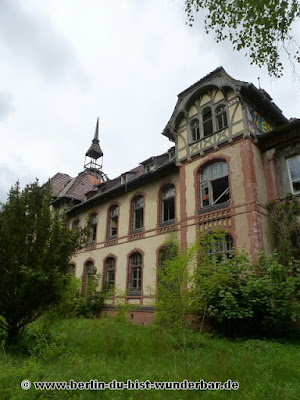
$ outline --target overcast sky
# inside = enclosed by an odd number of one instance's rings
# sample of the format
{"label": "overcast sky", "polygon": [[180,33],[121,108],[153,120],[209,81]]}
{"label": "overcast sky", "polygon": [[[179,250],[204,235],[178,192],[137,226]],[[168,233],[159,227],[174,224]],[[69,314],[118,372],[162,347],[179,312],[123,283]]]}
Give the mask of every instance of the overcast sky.
{"label": "overcast sky", "polygon": [[[278,80],[269,78],[265,71],[250,65],[249,61],[241,54],[233,52],[229,44],[215,44],[212,36],[205,35],[201,27],[191,28],[185,25],[184,0],[0,0],[0,133],[1,137],[0,154],[0,201],[5,201],[8,190],[18,178],[23,185],[39,178],[42,183],[59,171],[75,176],[83,169],[84,155],[89,147],[94,134],[96,119],[100,117],[100,144],[104,153],[103,170],[111,178],[134,167],[149,157],[166,151],[172,144],[161,133],[169,119],[177,100],[177,94],[217,67],[222,65],[232,77],[253,83],[258,86],[258,76],[262,85],[288,118],[300,116],[300,82],[293,77],[291,69],[287,68],[284,77]],[[294,35],[300,41],[300,29]]]}

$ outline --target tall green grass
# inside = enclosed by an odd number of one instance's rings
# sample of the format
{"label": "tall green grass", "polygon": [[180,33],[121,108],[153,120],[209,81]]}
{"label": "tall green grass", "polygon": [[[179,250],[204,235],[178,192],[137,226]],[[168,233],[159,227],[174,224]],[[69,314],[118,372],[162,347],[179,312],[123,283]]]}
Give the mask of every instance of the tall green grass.
{"label": "tall green grass", "polygon": [[[72,319],[59,322],[46,331],[37,323],[30,326],[24,339],[17,349],[8,349],[7,361],[2,353],[0,357],[0,400],[42,399],[93,399],[97,398],[110,399],[241,399],[250,400],[263,399],[298,400],[300,396],[300,350],[296,342],[288,343],[266,340],[246,340],[232,341],[221,338],[213,338],[206,334],[201,335],[191,330],[187,332],[188,342],[189,377],[185,375],[184,360],[179,346],[171,346],[172,342],[155,326],[139,326],[124,322],[118,322],[112,319],[91,320],[79,319]],[[240,383],[239,391],[146,391],[82,391],[36,391],[33,387],[27,391],[21,390],[20,383],[24,378],[32,381],[88,381],[92,379],[108,382],[114,379],[122,381],[139,379],[141,381],[181,381],[187,378],[192,381],[203,379],[207,381],[225,381],[229,378]]]}

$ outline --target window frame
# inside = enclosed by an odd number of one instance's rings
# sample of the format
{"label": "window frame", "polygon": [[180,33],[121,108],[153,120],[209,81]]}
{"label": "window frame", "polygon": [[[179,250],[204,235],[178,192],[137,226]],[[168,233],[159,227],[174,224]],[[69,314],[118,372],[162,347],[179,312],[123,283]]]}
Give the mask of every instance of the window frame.
{"label": "window frame", "polygon": [[[160,197],[159,195],[160,201],[160,225],[165,225],[172,224],[175,222],[176,218],[176,192],[175,185],[172,183],[166,183],[160,190]],[[166,214],[168,214],[172,213],[172,208],[173,210],[173,218],[169,218],[165,219],[165,205],[167,205],[173,198],[173,206],[169,207],[169,209]],[[164,198],[164,192],[166,192],[171,188],[173,191],[173,195],[168,197]],[[170,213],[170,209],[171,207],[171,211]]]}
{"label": "window frame", "polygon": [[[222,208],[229,206],[231,197],[230,183],[229,178],[229,166],[227,161],[223,159],[215,159],[210,162],[205,164],[198,169],[197,177],[198,183],[199,209],[200,213],[208,212],[215,209]],[[227,178],[226,181],[227,186],[224,191],[214,198],[214,191],[215,189],[213,184],[217,182],[216,181]],[[222,168],[223,170],[225,165],[227,174],[220,175],[214,178],[212,176],[212,172],[213,166],[217,166],[217,164],[222,164]],[[218,200],[222,199],[223,196],[229,196],[226,200],[219,202]],[[206,171],[207,178],[202,181],[202,177]],[[204,205],[204,201],[208,200],[208,204]]]}
{"label": "window frame", "polygon": [[[114,238],[118,237],[119,231],[119,208],[120,210],[119,204],[113,203],[108,209],[108,215],[107,234],[107,238]],[[117,215],[113,216],[113,211],[116,210],[117,208]],[[112,231],[113,228],[116,229],[116,233],[113,234]],[[116,227],[113,227],[112,224],[113,222],[116,223]]]}
{"label": "window frame", "polygon": [[299,166],[300,164],[300,154],[297,154],[291,157],[286,158],[286,162],[288,171],[289,180],[291,191],[292,194],[297,196],[300,195],[300,189],[295,192],[293,184],[295,182],[300,182],[300,168],[299,171],[299,179],[295,178],[297,179],[293,180],[292,177],[289,161],[295,159],[299,159]]}
{"label": "window frame", "polygon": [[[189,143],[192,144],[203,139],[207,138],[216,133],[223,130],[228,128],[229,115],[228,110],[228,104],[223,100],[214,104],[212,101],[211,101],[198,108],[198,113],[188,118],[188,133]],[[219,125],[218,118],[218,110],[223,108],[223,118],[224,124],[221,128]],[[199,130],[198,140],[193,132],[193,127],[192,125],[194,121],[198,121],[199,125],[198,124]],[[207,121],[211,121],[212,131],[205,134],[205,124],[209,122]],[[206,110],[210,110],[211,116],[208,120],[204,121],[204,114]]]}
{"label": "window frame", "polygon": [[[219,259],[224,258],[222,257],[226,256],[226,258],[230,258],[234,257],[234,241],[232,236],[228,231],[222,240],[223,241],[217,241],[217,242],[213,244],[213,249],[212,249],[204,254],[207,256],[214,256]],[[221,246],[221,250],[218,250],[218,246],[220,248]]]}
{"label": "window frame", "polygon": [[[131,227],[130,231],[134,233],[135,232],[139,232],[143,231],[144,227],[144,217],[145,201],[145,197],[141,194],[135,195],[131,202]],[[141,214],[141,226],[136,226],[137,216],[140,212]],[[142,205],[138,205],[137,207],[136,203],[142,199]]]}
{"label": "window frame", "polygon": [[96,243],[97,239],[97,233],[98,217],[98,213],[96,212],[94,212],[90,214],[91,222],[91,229],[90,236],[88,244],[91,244]]}
{"label": "window frame", "polygon": [[[136,250],[129,255],[128,260],[128,295],[131,296],[140,296],[142,295],[143,285],[143,255],[140,251]],[[133,263],[133,258],[137,256],[140,258],[138,262]],[[136,272],[136,277],[134,276],[134,272]],[[132,284],[136,281],[136,285]]]}
{"label": "window frame", "polygon": [[[85,261],[83,270],[82,281],[82,292],[84,292],[86,290],[88,283],[90,277],[96,274],[97,270],[95,266],[95,264],[94,260],[90,259],[89,259]],[[90,270],[89,272],[89,267],[93,268],[92,269],[92,271]]]}
{"label": "window frame", "polygon": [[[114,291],[115,287],[116,269],[116,257],[114,256],[107,256],[104,262],[104,274],[103,289],[109,291]],[[113,260],[113,265],[108,265],[109,260],[110,261]],[[113,270],[113,279],[111,279],[110,275]],[[110,282],[112,281],[113,283]]]}

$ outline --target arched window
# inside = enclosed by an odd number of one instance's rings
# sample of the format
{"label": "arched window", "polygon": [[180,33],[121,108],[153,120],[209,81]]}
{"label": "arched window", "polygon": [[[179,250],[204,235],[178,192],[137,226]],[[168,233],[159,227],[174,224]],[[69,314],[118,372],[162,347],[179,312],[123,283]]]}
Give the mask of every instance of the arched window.
{"label": "arched window", "polygon": [[85,264],[84,268],[83,281],[83,285],[84,283],[83,289],[85,289],[95,274],[96,270],[92,261],[87,261]]}
{"label": "arched window", "polygon": [[213,133],[213,127],[212,112],[210,107],[206,107],[203,111],[202,115],[203,121],[203,133],[204,137],[205,137]]}
{"label": "arched window", "polygon": [[116,236],[118,233],[118,223],[119,209],[118,205],[113,205],[109,210],[109,228],[108,235],[111,237]]}
{"label": "arched window", "polygon": [[143,228],[144,215],[144,200],[143,196],[138,196],[133,199],[132,204],[132,231],[134,231],[139,230]]}
{"label": "arched window", "polygon": [[200,172],[200,188],[201,208],[203,208],[220,204],[225,203],[230,199],[229,187],[228,174],[228,167],[226,162],[222,161],[217,161],[212,164],[208,165],[205,169]]}
{"label": "arched window", "polygon": [[233,249],[233,240],[231,235],[228,234],[227,233],[223,239],[218,239],[211,245],[207,248],[206,256],[207,255],[213,255],[220,259],[224,256],[228,258],[232,257],[234,256]]}
{"label": "arched window", "polygon": [[142,256],[140,253],[136,252],[131,255],[129,259],[129,294],[134,295],[139,295],[141,291],[142,285]]}
{"label": "arched window", "polygon": [[215,115],[216,113],[216,120],[217,130],[220,130],[225,128],[226,126],[227,128],[227,118],[226,109],[225,105],[220,105],[216,110]]}
{"label": "arched window", "polygon": [[196,118],[195,118],[191,121],[190,126],[191,136],[191,140],[192,142],[200,140],[200,133],[199,120]]}
{"label": "arched window", "polygon": [[161,219],[162,223],[169,222],[173,222],[175,218],[175,190],[174,185],[170,184],[163,187],[161,193]]}
{"label": "arched window", "polygon": [[98,218],[97,213],[93,213],[92,215],[91,213],[91,225],[90,238],[89,243],[94,243],[96,241],[97,231],[97,220]]}
{"label": "arched window", "polygon": [[111,257],[110,257],[106,259],[105,264],[105,289],[107,290],[111,290],[114,288],[115,282],[115,258]]}

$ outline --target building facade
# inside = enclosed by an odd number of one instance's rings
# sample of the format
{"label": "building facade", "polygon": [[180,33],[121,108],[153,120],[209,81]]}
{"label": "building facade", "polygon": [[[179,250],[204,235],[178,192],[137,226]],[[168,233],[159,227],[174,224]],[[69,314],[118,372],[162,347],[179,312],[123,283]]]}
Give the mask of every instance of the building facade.
{"label": "building facade", "polygon": [[86,154],[85,170],[73,179],[65,174],[57,174],[52,179],[54,196],[53,207],[65,207],[72,228],[84,224],[88,216],[92,217],[93,224],[89,244],[73,256],[72,267],[84,285],[95,267],[102,276],[102,288],[112,288],[113,295],[106,299],[107,313],[114,313],[114,306],[120,302],[136,305],[136,309],[131,314],[134,322],[147,323],[151,318],[155,308],[155,295],[160,258],[170,232],[177,237],[182,249],[194,242],[199,234],[217,227],[225,229],[228,234],[219,247],[223,252],[245,249],[254,261],[259,251],[272,252],[266,203],[272,200],[281,200],[290,192],[300,197],[300,120],[288,121],[266,92],[249,83],[232,79],[221,66],[178,95],[178,101],[163,133],[173,143],[173,147],[161,155],[150,157],[135,168],[110,181],[103,173],[100,161],[103,153],[99,145],[98,122],[92,145]]}

